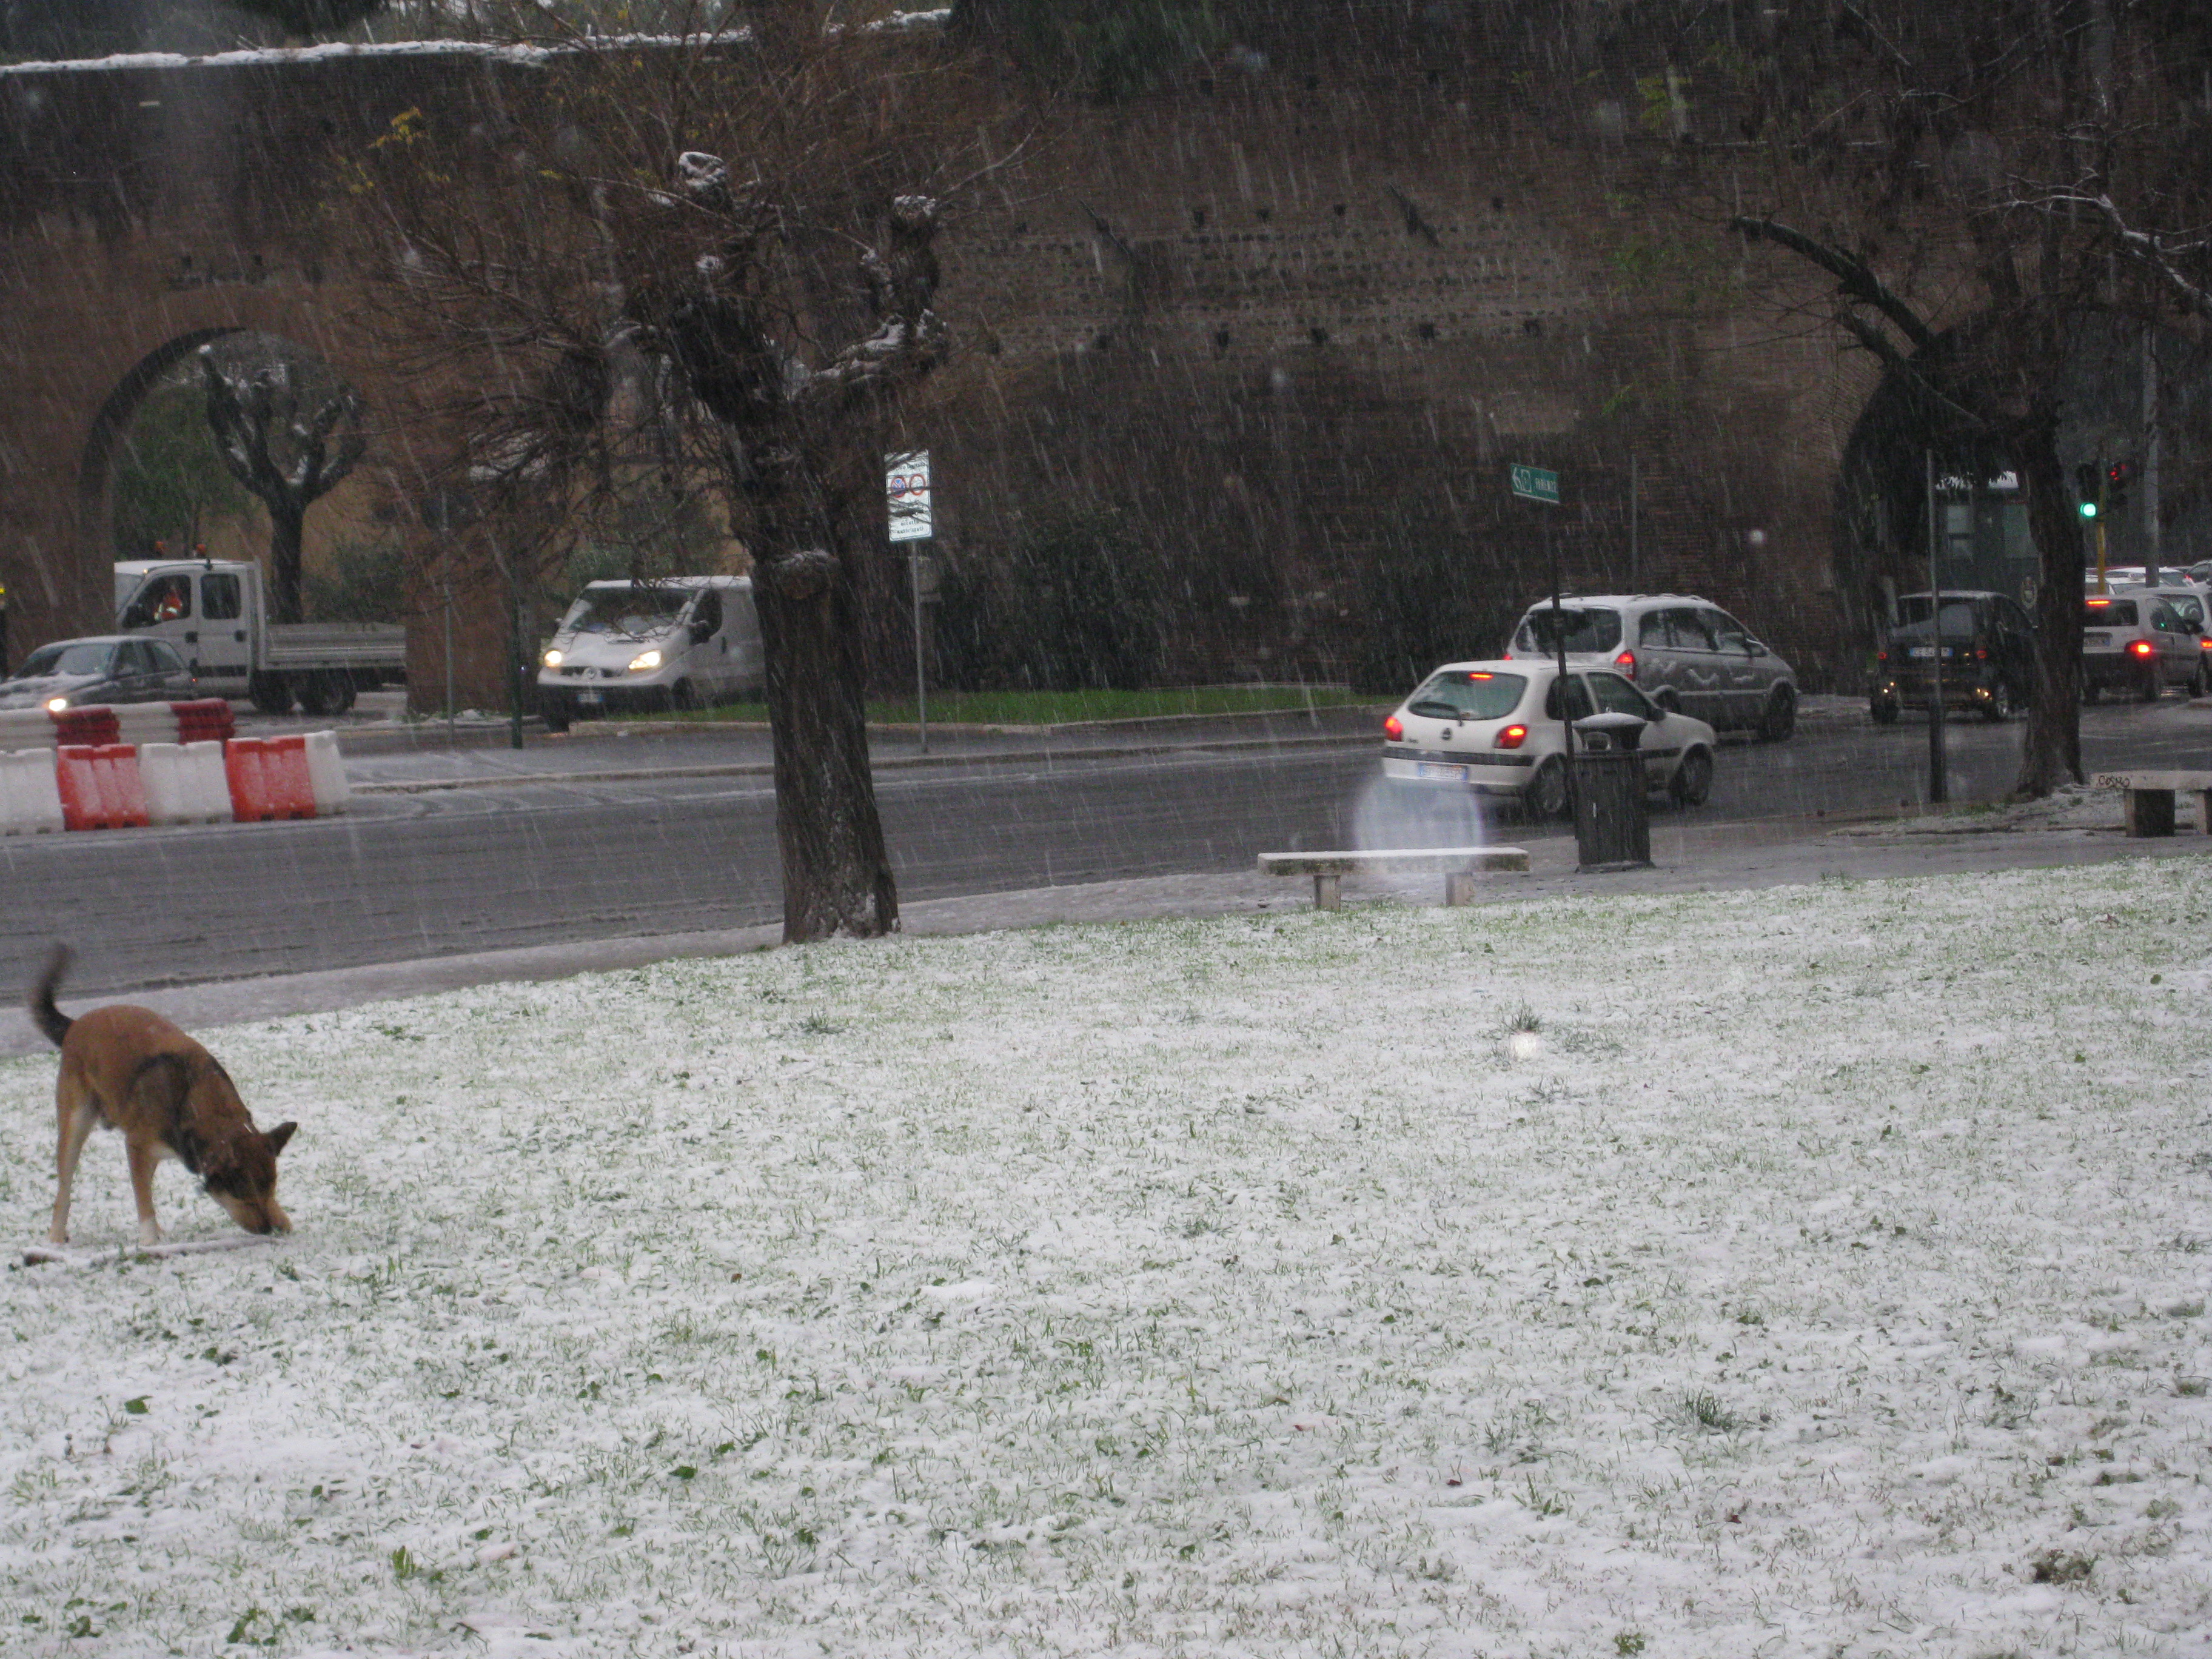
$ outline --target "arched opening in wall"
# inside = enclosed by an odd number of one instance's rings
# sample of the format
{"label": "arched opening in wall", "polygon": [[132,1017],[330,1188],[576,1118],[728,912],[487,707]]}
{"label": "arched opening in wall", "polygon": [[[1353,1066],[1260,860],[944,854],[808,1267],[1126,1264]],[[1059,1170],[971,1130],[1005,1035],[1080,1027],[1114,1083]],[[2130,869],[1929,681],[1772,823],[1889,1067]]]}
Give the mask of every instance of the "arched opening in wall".
{"label": "arched opening in wall", "polygon": [[312,349],[276,334],[212,327],[179,334],[146,356],[116,385],[94,420],[78,471],[80,525],[94,556],[118,562],[192,555],[262,564],[271,617],[278,620],[394,621],[401,608],[401,544],[389,508],[355,466],[366,448],[363,401],[347,380]]}
{"label": "arched opening in wall", "polygon": [[[1838,589],[1848,602],[1863,648],[1903,593],[1927,592],[1931,566],[1943,589],[1994,592],[2032,605],[2040,567],[2013,459],[1996,447],[1934,437],[1908,377],[1892,370],[1869,399],[1847,441],[1838,481],[1835,537]],[[2212,345],[2127,318],[2100,313],[2079,319],[2059,388],[2058,455],[2070,481],[2081,468],[2131,463],[2136,477],[2124,506],[2102,519],[2108,567],[2136,576],[2151,562],[2171,572],[2212,558]],[[1978,325],[1970,323],[1940,337],[1932,351],[1948,352]]]}

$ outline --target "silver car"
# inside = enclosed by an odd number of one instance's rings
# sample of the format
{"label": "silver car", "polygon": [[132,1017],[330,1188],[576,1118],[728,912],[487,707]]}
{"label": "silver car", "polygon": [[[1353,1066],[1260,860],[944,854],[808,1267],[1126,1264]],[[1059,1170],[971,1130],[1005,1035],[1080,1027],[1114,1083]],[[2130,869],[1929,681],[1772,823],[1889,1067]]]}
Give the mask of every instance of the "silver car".
{"label": "silver car", "polygon": [[82,706],[191,700],[197,696],[195,676],[174,648],[165,641],[125,636],[99,636],[51,642],[32,652],[14,675],[0,682],[0,708],[45,708],[52,713]]}
{"label": "silver car", "polygon": [[1573,666],[1607,666],[1630,679],[1662,707],[1692,716],[1719,730],[1745,730],[1768,742],[1785,738],[1794,732],[1798,692],[1792,667],[1727,612],[1695,596],[1671,594],[1562,596],[1556,631],[1549,599],[1528,607],[1505,653],[1510,660],[1553,659],[1559,642]]}

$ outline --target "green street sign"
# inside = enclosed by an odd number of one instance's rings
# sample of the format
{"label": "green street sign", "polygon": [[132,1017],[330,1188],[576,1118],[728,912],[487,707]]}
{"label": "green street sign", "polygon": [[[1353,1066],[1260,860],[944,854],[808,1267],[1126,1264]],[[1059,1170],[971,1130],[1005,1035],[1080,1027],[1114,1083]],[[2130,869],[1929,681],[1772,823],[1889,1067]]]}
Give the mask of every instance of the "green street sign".
{"label": "green street sign", "polygon": [[1528,465],[1511,465],[1509,469],[1511,494],[1519,497],[1553,505],[1559,504],[1559,477],[1556,471]]}

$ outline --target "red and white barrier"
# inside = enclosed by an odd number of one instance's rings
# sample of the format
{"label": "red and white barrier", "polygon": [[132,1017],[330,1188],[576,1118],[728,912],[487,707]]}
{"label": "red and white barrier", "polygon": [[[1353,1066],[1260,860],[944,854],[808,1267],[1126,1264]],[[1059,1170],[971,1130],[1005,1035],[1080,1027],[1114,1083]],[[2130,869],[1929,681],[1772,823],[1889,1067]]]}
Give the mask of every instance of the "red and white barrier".
{"label": "red and white barrier", "polygon": [[150,743],[139,748],[139,760],[149,821],[155,824],[229,822],[234,818],[222,744],[215,740],[183,744]]}
{"label": "red and white barrier", "polygon": [[53,711],[40,708],[0,711],[0,750],[22,750],[36,746],[137,744],[228,739],[235,734],[235,715],[227,699],[208,698],[179,702],[87,706]]}
{"label": "red and white barrier", "polygon": [[136,746],[121,744],[63,744],[56,750],[56,777],[66,830],[143,827],[149,822]]}
{"label": "red and white barrier", "polygon": [[180,744],[70,744],[0,754],[0,835],[163,824],[289,820],[333,816],[346,811],[350,793],[334,733],[322,732],[264,739],[197,740]]}
{"label": "red and white barrier", "polygon": [[54,755],[51,750],[39,749],[19,752],[0,752],[0,835],[19,835],[59,831],[65,825],[58,786]]}

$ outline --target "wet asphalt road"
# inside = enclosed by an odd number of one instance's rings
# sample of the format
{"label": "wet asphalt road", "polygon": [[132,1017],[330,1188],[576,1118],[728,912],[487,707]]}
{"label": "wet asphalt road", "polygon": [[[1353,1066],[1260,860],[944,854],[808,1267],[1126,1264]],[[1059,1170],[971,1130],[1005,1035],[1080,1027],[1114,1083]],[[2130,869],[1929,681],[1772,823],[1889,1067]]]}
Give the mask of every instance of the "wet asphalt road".
{"label": "wet asphalt road", "polygon": [[[607,781],[580,775],[557,781],[359,798],[349,817],[308,823],[77,834],[0,840],[0,959],[21,980],[57,936],[79,946],[78,992],[337,967],[576,939],[688,932],[773,921],[780,914],[772,793],[765,776],[630,777]],[[1207,750],[880,770],[878,791],[902,896],[917,899],[1177,872],[1249,869],[1257,851],[1345,845],[1365,830],[1369,844],[1432,845],[1461,839],[1452,814],[1415,820],[1375,817],[1376,750],[1359,746]],[[1712,802],[1694,812],[1658,811],[1655,836],[1672,823],[1865,813],[1919,802],[1924,793],[1927,727],[1911,719],[1890,729],[1853,721],[1775,745],[1725,744]],[[2212,766],[2212,703],[2098,708],[2083,711],[2088,766]],[[1954,800],[1996,798],[2010,785],[2021,728],[1956,720],[1948,725]],[[1504,820],[1489,827],[1490,838],[1525,842],[1563,832]],[[649,755],[641,744],[622,755],[631,768]]]}

